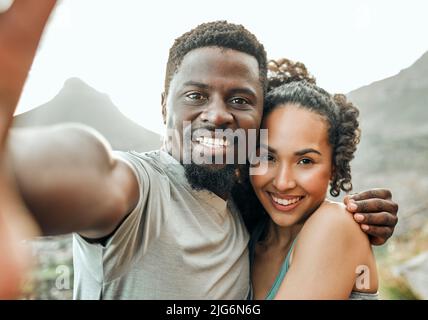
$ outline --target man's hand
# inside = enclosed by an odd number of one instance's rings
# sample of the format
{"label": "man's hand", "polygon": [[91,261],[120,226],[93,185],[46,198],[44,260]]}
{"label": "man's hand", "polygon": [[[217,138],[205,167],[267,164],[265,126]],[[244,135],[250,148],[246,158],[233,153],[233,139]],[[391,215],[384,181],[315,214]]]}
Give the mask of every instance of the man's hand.
{"label": "man's hand", "polygon": [[354,219],[361,224],[362,230],[368,234],[371,242],[374,245],[383,245],[393,233],[395,226],[398,221],[397,215],[398,209],[398,204],[392,201],[392,196],[390,191],[385,189],[373,189],[368,191],[346,196],[344,200],[349,212],[354,213]]}
{"label": "man's hand", "polygon": [[4,147],[7,131],[10,125],[17,104],[33,60],[44,28],[48,18],[57,0],[17,0],[13,4],[6,12],[0,14],[0,148]]}

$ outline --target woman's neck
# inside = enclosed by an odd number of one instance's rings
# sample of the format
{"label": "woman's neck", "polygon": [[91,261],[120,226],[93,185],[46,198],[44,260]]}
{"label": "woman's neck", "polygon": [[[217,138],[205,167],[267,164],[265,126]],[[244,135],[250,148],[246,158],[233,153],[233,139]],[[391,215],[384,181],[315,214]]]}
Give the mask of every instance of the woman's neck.
{"label": "woman's neck", "polygon": [[270,247],[275,247],[276,249],[285,250],[289,248],[292,242],[297,236],[303,226],[303,223],[285,227],[282,227],[276,224],[271,220],[269,220],[267,233],[264,242],[263,240],[263,245]]}

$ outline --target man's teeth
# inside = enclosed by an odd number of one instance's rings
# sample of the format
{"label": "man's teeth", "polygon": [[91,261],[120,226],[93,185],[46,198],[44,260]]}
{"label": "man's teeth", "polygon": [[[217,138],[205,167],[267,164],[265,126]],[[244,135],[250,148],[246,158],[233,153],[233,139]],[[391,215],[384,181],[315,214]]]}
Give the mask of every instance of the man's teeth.
{"label": "man's teeth", "polygon": [[302,198],[298,197],[291,199],[287,199],[289,200],[278,198],[272,195],[273,200],[277,203],[285,206],[293,204],[297,202]]}
{"label": "man's teeth", "polygon": [[229,146],[229,141],[223,139],[213,138],[204,137],[200,137],[196,139],[199,143],[207,146],[210,147]]}

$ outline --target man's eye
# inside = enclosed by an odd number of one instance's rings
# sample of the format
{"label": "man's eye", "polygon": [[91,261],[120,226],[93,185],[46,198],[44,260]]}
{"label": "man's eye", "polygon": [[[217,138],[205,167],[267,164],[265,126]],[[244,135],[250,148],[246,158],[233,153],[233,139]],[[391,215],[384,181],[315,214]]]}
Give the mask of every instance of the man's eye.
{"label": "man's eye", "polygon": [[186,94],[186,98],[190,100],[195,101],[205,100],[206,98],[207,97],[202,94],[197,92],[193,92]]}
{"label": "man's eye", "polygon": [[302,164],[306,165],[314,163],[313,162],[312,160],[307,158],[305,158],[301,159],[298,163],[298,164]]}
{"label": "man's eye", "polygon": [[231,99],[230,98],[230,103],[235,104],[242,105],[249,104],[249,101],[243,98],[239,97],[235,97]]}

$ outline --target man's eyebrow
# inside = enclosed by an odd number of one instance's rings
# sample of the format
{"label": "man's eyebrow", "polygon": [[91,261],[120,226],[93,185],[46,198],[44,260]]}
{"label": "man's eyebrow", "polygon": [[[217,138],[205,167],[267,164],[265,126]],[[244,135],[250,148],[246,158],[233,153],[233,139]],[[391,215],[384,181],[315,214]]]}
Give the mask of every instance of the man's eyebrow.
{"label": "man's eyebrow", "polygon": [[193,86],[198,87],[202,89],[208,89],[211,87],[208,85],[200,82],[194,81],[188,81],[182,84],[183,87],[189,86]]}
{"label": "man's eyebrow", "polygon": [[253,98],[257,98],[257,95],[255,91],[249,88],[235,88],[229,91],[231,95],[240,94],[244,94],[253,97]]}

